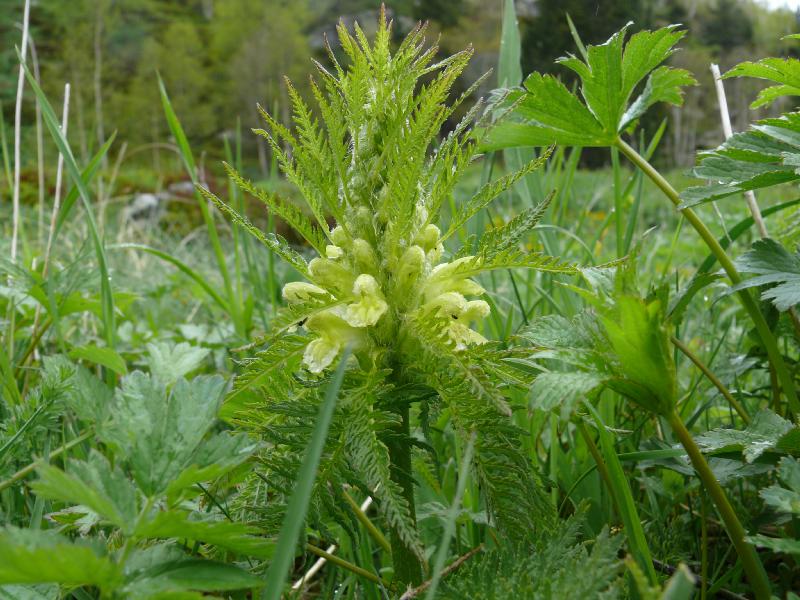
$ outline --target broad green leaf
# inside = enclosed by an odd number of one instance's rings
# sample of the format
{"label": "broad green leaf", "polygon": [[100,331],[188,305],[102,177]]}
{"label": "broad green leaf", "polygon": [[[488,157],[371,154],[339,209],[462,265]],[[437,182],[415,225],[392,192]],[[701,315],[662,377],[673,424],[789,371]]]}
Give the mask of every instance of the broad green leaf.
{"label": "broad green leaf", "polygon": [[789,554],[800,555],[800,539],[778,538],[773,538],[760,534],[745,537],[748,542],[760,547],[767,548],[775,552]]}
{"label": "broad green leaf", "polygon": [[255,446],[246,435],[223,432],[210,438],[200,445],[196,452],[190,458],[189,465],[167,485],[166,492],[171,502],[179,497],[181,491],[197,483],[216,479],[242,463],[251,455]]}
{"label": "broad green leaf", "polygon": [[787,487],[782,487],[778,485],[773,485],[765,489],[761,490],[760,495],[768,505],[781,512],[792,514],[800,514],[800,463],[797,459],[787,456],[781,459],[778,472],[780,478]]}
{"label": "broad green leaf", "polygon": [[664,324],[664,319],[659,301],[646,302],[633,296],[623,295],[616,298],[614,311],[600,317],[624,378],[609,380],[609,386],[647,409],[660,414],[668,414],[674,407],[677,397],[677,378],[672,351]]}
{"label": "broad green leaf", "polygon": [[114,349],[106,347],[101,347],[94,345],[86,345],[72,349],[69,354],[69,357],[74,360],[85,360],[95,364],[100,365],[109,369],[120,375],[124,375],[128,372],[125,361]]}
{"label": "broad green leaf", "polygon": [[14,585],[0,586],[0,600],[57,600],[59,597],[59,589],[57,585],[45,585]]}
{"label": "broad green leaf", "polygon": [[118,567],[107,558],[98,554],[95,550],[87,546],[73,543],[62,537],[47,531],[21,529],[7,527],[0,530],[0,584],[24,584],[57,583],[68,585],[95,585],[101,588],[113,587],[119,576]]}
{"label": "broad green leaf", "polygon": [[759,93],[756,100],[751,104],[751,108],[756,108],[770,104],[779,98],[785,96],[800,96],[800,61],[794,57],[785,59],[771,57],[755,62],[748,61],[739,64],[724,74],[724,78],[739,77],[751,77],[770,81],[776,84],[763,89]]}
{"label": "broad green leaf", "polygon": [[185,376],[199,367],[204,359],[210,353],[209,349],[196,346],[183,342],[176,344],[164,341],[158,341],[147,344],[147,355],[146,359],[152,376],[161,383],[168,386],[174,383],[180,378]]}
{"label": "broad green leaf", "polygon": [[696,586],[696,579],[686,565],[681,563],[677,570],[667,582],[661,595],[659,600],[689,600],[694,597]]}
{"label": "broad green leaf", "polygon": [[[571,55],[557,61],[576,73],[580,79],[582,99],[571,92],[558,80],[551,76],[534,73],[525,80],[524,91],[514,91],[502,102],[511,108],[512,118],[489,130],[486,146],[489,150],[517,146],[535,146],[555,144],[574,146],[608,146],[614,143],[618,135],[655,103],[662,102],[679,105],[683,102],[682,88],[697,83],[687,71],[660,65],[675,51],[674,45],[686,34],[672,25],[655,31],[643,31],[633,34],[625,45],[626,26],[601,45],[586,47],[586,61]],[[633,100],[633,93],[644,82],[641,93]]]}
{"label": "broad green leaf", "polygon": [[531,408],[548,411],[560,408],[561,419],[568,419],[576,403],[590,394],[604,384],[605,378],[598,373],[575,371],[573,372],[549,372],[538,375],[531,388],[529,404]]}
{"label": "broad green leaf", "polygon": [[180,559],[161,564],[141,573],[134,582],[129,583],[127,587],[136,597],[155,598],[177,597],[172,595],[166,596],[165,593],[187,590],[202,591],[223,591],[259,587],[263,585],[263,581],[234,565],[197,559]]}
{"label": "broad green leaf", "polygon": [[710,431],[695,438],[697,443],[703,451],[710,452],[735,449],[741,450],[746,461],[751,463],[766,451],[779,449],[782,443],[794,428],[792,423],[766,409],[757,413],[747,428],[743,430],[729,429],[717,429]]}
{"label": "broad green leaf", "polygon": [[789,113],[780,117],[759,121],[748,131],[735,134],[716,149],[700,154],[700,164],[691,171],[695,177],[709,180],[709,185],[689,187],[681,193],[681,209],[727,197],[744,191],[755,190],[800,180],[800,113]]}
{"label": "broad green leaf", "polygon": [[737,259],[736,264],[740,272],[757,275],[734,286],[734,290],[749,288],[764,285],[770,285],[761,294],[762,299],[772,301],[778,310],[785,311],[795,305],[800,304],[800,251],[792,254],[778,242],[769,238],[764,238],[753,243],[751,250]]}
{"label": "broad green leaf", "polygon": [[109,414],[113,399],[113,391],[85,367],[77,365],[71,381],[72,384],[65,395],[65,403],[80,419],[97,424],[104,422]]}
{"label": "broad green leaf", "polygon": [[134,478],[144,493],[149,496],[162,492],[186,468],[192,464],[192,459],[215,420],[222,401],[225,383],[221,377],[198,377],[189,382],[181,378],[168,394],[163,385],[147,375],[137,371],[125,377],[117,394],[111,423],[103,426],[99,433],[103,440],[117,449],[129,461]]}
{"label": "broad green leaf", "polygon": [[92,450],[87,461],[70,460],[68,473],[50,464],[42,464],[37,469],[40,479],[33,484],[34,491],[42,497],[85,506],[129,534],[138,513],[137,492],[132,483],[118,467],[112,468],[107,459],[96,450]]}
{"label": "broad green leaf", "polygon": [[154,518],[143,523],[136,528],[134,535],[141,538],[186,539],[213,545],[242,555],[268,559],[273,556],[274,542],[256,535],[258,530],[242,523],[226,521],[199,520],[190,517],[185,511],[167,511],[156,514]]}

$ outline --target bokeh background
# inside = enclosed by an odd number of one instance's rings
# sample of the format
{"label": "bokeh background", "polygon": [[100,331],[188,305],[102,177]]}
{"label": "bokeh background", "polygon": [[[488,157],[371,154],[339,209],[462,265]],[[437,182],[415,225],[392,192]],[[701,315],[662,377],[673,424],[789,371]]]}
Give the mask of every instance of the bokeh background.
{"label": "bokeh background", "polygon": [[[194,150],[213,158],[222,156],[222,139],[241,123],[244,156],[266,175],[270,161],[268,149],[247,133],[247,128],[258,125],[257,102],[287,121],[286,89],[282,77],[289,76],[303,95],[308,93],[307,77],[314,69],[310,56],[325,62],[325,38],[335,40],[335,23],[359,21],[368,33],[375,25],[380,2],[367,0],[35,0],[31,8],[32,58],[42,83],[54,106],[59,106],[65,81],[72,85],[72,145],[84,161],[110,133],[117,131],[117,144],[127,143],[126,167],[135,163],[160,175],[174,160],[163,146],[170,136],[160,106],[156,75],[160,71]],[[663,168],[684,167],[692,162],[696,149],[715,146],[722,137],[708,64],[716,61],[723,70],[745,59],[800,54],[800,41],[780,39],[800,29],[796,3],[778,0],[757,2],[746,0],[517,0],[516,6],[521,28],[523,70],[565,73],[553,60],[575,49],[565,16],[568,12],[586,43],[599,43],[630,20],[635,30],[682,22],[690,33],[672,62],[693,72],[701,84],[687,93],[685,109],[648,115],[655,124],[668,115],[672,122],[656,159]],[[398,0],[387,3],[399,39],[419,20],[429,21],[430,38],[440,37],[441,53],[448,54],[472,44],[477,52],[462,87],[496,64],[500,37],[502,0]],[[12,124],[17,75],[15,45],[19,45],[22,1],[0,0],[0,101],[7,132]],[[747,109],[759,82],[733,79],[726,84],[734,129],[742,129],[758,115]],[[25,95],[25,137],[33,142],[35,114],[33,94]],[[600,166],[607,153],[585,153],[584,166]],[[496,85],[491,77],[478,93],[485,93]],[[31,166],[37,157],[26,151],[25,162]]]}

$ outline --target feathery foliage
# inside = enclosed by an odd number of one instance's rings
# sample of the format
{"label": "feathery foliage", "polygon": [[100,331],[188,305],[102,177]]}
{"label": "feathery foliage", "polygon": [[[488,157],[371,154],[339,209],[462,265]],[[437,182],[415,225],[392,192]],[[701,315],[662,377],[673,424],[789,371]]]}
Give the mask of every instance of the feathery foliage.
{"label": "feathery foliage", "polygon": [[[294,126],[288,129],[262,109],[267,128],[255,131],[268,141],[287,179],[295,185],[305,201],[311,220],[271,195],[261,192],[228,166],[233,181],[296,229],[318,253],[301,272],[308,280],[285,284],[282,295],[288,305],[273,323],[267,348],[248,365],[235,385],[225,415],[259,429],[288,461],[304,442],[302,420],[319,401],[318,385],[348,345],[353,352],[320,471],[336,480],[350,481],[372,492],[392,534],[396,577],[401,581],[419,580],[423,548],[416,525],[410,449],[414,443],[410,427],[419,393],[436,396],[462,440],[477,431],[474,464],[495,524],[503,534],[515,539],[552,521],[552,510],[519,447],[519,432],[511,424],[510,386],[515,384],[501,352],[474,354],[487,341],[475,328],[491,311],[475,278],[485,271],[519,267],[559,273],[575,273],[575,266],[548,256],[523,252],[519,240],[540,220],[549,201],[482,238],[477,254],[446,261],[445,240],[527,173],[544,165],[548,152],[520,170],[486,184],[453,215],[445,235],[437,225],[459,179],[474,158],[478,143],[472,125],[479,113],[473,108],[437,148],[433,148],[441,127],[466,95],[447,105],[453,85],[469,63],[471,48],[434,64],[435,48],[425,47],[422,26],[409,33],[393,54],[390,49],[391,26],[382,15],[374,43],[370,45],[357,24],[353,35],[339,25],[340,42],[350,64],[341,65],[330,51],[333,73],[318,64],[321,81],[312,83],[318,110],[313,111],[288,82]],[[202,190],[238,223],[251,230],[244,217]],[[297,373],[292,377],[273,377],[278,370]],[[275,242],[253,232],[272,249]],[[267,408],[273,417],[252,414]],[[319,481],[317,490],[327,490],[327,481]],[[296,268],[299,259],[288,256]]]}

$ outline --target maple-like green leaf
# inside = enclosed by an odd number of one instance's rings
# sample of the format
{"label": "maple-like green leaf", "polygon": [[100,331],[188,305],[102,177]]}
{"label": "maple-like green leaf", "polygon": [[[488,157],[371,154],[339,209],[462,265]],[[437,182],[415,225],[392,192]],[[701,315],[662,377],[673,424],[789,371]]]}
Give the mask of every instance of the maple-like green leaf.
{"label": "maple-like green leaf", "polygon": [[58,583],[66,585],[93,585],[103,588],[109,588],[115,585],[120,576],[118,566],[106,557],[101,555],[91,547],[71,542],[53,532],[7,527],[0,529],[0,584],[27,584]]}
{"label": "maple-like green leaf", "polygon": [[760,495],[768,505],[781,512],[792,514],[800,514],[800,462],[793,457],[787,456],[782,458],[779,464],[778,474],[780,478],[788,487],[782,487],[778,485],[773,485],[765,489],[761,490]]}
{"label": "maple-like green leaf", "polygon": [[616,33],[604,44],[587,47],[586,62],[572,55],[557,61],[577,73],[581,82],[579,97],[553,76],[534,73],[525,80],[523,90],[513,90],[502,102],[512,108],[512,118],[499,123],[489,131],[485,146],[490,149],[557,144],[573,146],[608,146],[614,144],[620,134],[655,103],[662,102],[679,105],[683,102],[682,88],[697,83],[688,71],[660,65],[675,52],[675,44],[686,34],[675,25],[652,31],[643,31],[633,34],[625,44],[628,25]]}
{"label": "maple-like green leaf", "polygon": [[169,385],[198,368],[206,356],[210,353],[209,349],[191,345],[184,342],[173,344],[168,342],[160,341],[147,344],[147,362],[152,376],[164,384]]}
{"label": "maple-like green leaf", "polygon": [[692,171],[693,176],[710,181],[707,185],[689,187],[680,194],[683,208],[728,197],[746,191],[757,190],[800,180],[800,113],[789,113],[780,117],[762,120],[751,126],[750,130],[735,134],[717,148],[700,154],[700,163]]}
{"label": "maple-like green leaf", "polygon": [[751,104],[751,108],[757,108],[770,104],[780,97],[787,96],[800,96],[800,60],[793,58],[781,58],[769,57],[756,62],[749,61],[741,63],[725,73],[724,78],[739,77],[751,77],[770,81],[776,84],[765,88],[760,91],[755,101]]}
{"label": "maple-like green leaf", "polygon": [[748,542],[760,547],[767,548],[775,552],[790,554],[800,555],[800,540],[785,538],[773,538],[763,535],[757,534],[745,538]]}
{"label": "maple-like green leaf", "polygon": [[746,461],[751,463],[765,452],[771,450],[782,450],[787,439],[792,436],[792,432],[796,429],[790,422],[770,411],[765,409],[757,413],[745,430],[727,429],[716,429],[696,437],[696,442],[704,452],[712,452],[724,450],[741,450]]}
{"label": "maple-like green leaf", "polygon": [[37,468],[40,479],[32,485],[34,490],[41,497],[85,506],[129,534],[138,512],[137,489],[118,466],[112,467],[104,456],[92,449],[87,461],[70,460],[68,473],[53,465],[43,464]]}
{"label": "maple-like green leaf", "polygon": [[736,290],[766,285],[770,285],[761,294],[762,299],[772,301],[778,310],[785,311],[795,305],[800,304],[800,251],[792,254],[778,242],[770,238],[766,238],[754,242],[750,250],[735,261],[740,272],[757,275],[734,286],[731,290]]}
{"label": "maple-like green leaf", "polygon": [[[180,477],[186,469],[200,470],[218,461],[229,467],[245,458],[243,438],[222,434],[206,440],[206,436],[215,421],[224,394],[225,382],[220,376],[200,376],[189,382],[180,378],[168,393],[160,381],[140,372],[134,372],[124,378],[116,396],[112,421],[101,428],[99,436],[116,450],[128,463],[136,483],[147,496],[153,496],[163,492],[177,480],[182,480],[188,486],[198,481],[197,477]],[[219,467],[203,473],[204,476],[221,474]]]}

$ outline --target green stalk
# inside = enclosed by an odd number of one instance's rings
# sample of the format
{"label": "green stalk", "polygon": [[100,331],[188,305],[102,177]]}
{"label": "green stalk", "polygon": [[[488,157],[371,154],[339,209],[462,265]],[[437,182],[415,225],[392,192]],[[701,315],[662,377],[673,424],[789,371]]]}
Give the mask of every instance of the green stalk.
{"label": "green stalk", "polygon": [[683,342],[674,336],[671,336],[670,339],[673,345],[689,358],[726,399],[737,412],[744,422],[749,425],[751,421],[751,417],[744,408],[733,396],[724,384],[716,376]]}
{"label": "green stalk", "polygon": [[343,494],[346,501],[353,511],[357,518],[364,526],[369,534],[375,539],[381,547],[388,552],[391,552],[391,547],[389,543],[383,535],[372,522],[362,509],[349,494],[343,489]]}
{"label": "green stalk", "polygon": [[[766,352],[780,382],[792,413],[800,415],[800,405],[792,377],[787,368],[779,349],[775,338],[757,304],[748,290],[742,290],[737,293],[742,305],[751,317]],[[679,209],[686,219],[695,229],[727,274],[732,284],[735,285],[742,281],[742,277],[717,240],[695,212],[690,208]],[[659,172],[633,148],[622,139],[618,138],[615,145],[639,168],[647,175],[677,208],[681,205],[679,194]]]}
{"label": "green stalk", "polygon": [[665,417],[687,452],[696,472],[718,510],[730,538],[739,556],[756,600],[769,600],[771,596],[771,591],[766,572],[753,546],[745,541],[745,531],[727,497],[714,475],[691,435],[675,410]]}
{"label": "green stalk", "polygon": [[[50,462],[55,458],[68,451],[79,444],[88,439],[94,434],[94,430],[90,429],[80,435],[49,454],[46,459],[46,462]],[[0,492],[10,487],[18,481],[23,479],[33,472],[40,461],[36,460],[18,471],[6,480],[0,482]]]}
{"label": "green stalk", "polygon": [[638,513],[629,482],[618,457],[611,434],[607,430],[604,422],[596,408],[589,402],[584,400],[583,404],[595,420],[601,449],[609,480],[609,491],[616,509],[623,523],[630,551],[639,566],[647,576],[651,584],[655,584],[658,580],[645,534],[642,525],[642,520]]}
{"label": "green stalk", "polygon": [[305,547],[310,552],[324,559],[330,563],[339,566],[372,582],[377,584],[379,583],[385,587],[388,587],[388,582],[380,578],[374,574],[335,555],[325,551],[311,544],[307,543]]}
{"label": "green stalk", "polygon": [[[400,488],[404,497],[408,503],[411,519],[416,525],[416,518],[411,458],[411,446],[407,440],[410,433],[410,419],[409,408],[407,404],[398,411],[402,421],[398,433],[398,439],[388,441],[387,445],[391,456],[391,478]],[[419,559],[412,549],[408,547],[399,535],[397,529],[392,527],[390,534],[390,541],[394,570],[394,581],[399,582],[404,589],[410,584],[414,586],[419,585],[422,581],[422,566]]]}

